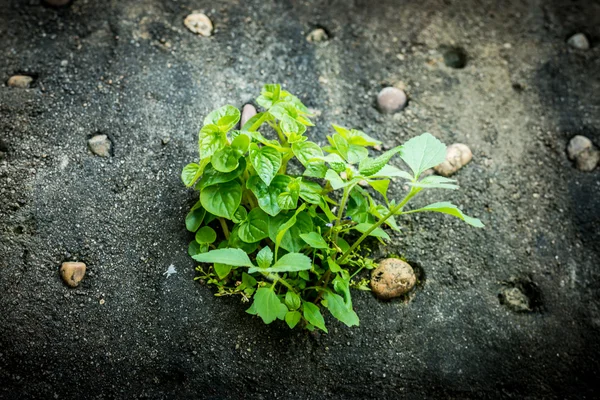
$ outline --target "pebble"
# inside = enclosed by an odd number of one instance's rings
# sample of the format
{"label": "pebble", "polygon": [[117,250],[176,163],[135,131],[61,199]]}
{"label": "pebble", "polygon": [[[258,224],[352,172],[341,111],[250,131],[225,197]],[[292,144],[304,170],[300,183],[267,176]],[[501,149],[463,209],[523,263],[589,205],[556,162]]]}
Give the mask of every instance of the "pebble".
{"label": "pebble", "polygon": [[581,135],[575,135],[570,141],[567,147],[567,152],[569,159],[575,161],[575,165],[579,170],[588,172],[594,170],[600,161],[600,151],[595,147],[590,139]]}
{"label": "pebble", "polygon": [[22,88],[29,88],[31,84],[33,81],[33,77],[25,75],[13,75],[8,79],[7,84],[9,87]]}
{"label": "pebble", "polygon": [[505,305],[514,311],[519,312],[524,312],[531,311],[530,304],[530,300],[520,289],[516,287],[506,288],[502,291],[500,295],[501,303]]}
{"label": "pebble", "polygon": [[573,48],[581,50],[587,50],[591,47],[590,46],[589,42],[585,34],[581,33],[577,33],[569,38],[567,42],[567,44],[571,46]]}
{"label": "pebble", "polygon": [[393,87],[386,87],[380,91],[377,97],[377,104],[379,109],[382,113],[389,114],[394,113],[403,109],[406,105],[407,101],[407,97],[404,91],[400,89]]}
{"label": "pebble", "polygon": [[320,28],[317,28],[312,31],[307,35],[306,40],[311,43],[317,43],[326,41],[330,38],[329,37],[327,33],[324,29]]}
{"label": "pebble", "polygon": [[85,274],[86,270],[86,264],[79,262],[65,262],[61,264],[60,273],[62,278],[68,286],[73,287],[77,287],[83,278]]}
{"label": "pebble", "polygon": [[243,106],[241,117],[240,127],[243,127],[249,119],[250,119],[257,114],[257,111],[255,107],[251,104],[247,104]]}
{"label": "pebble", "polygon": [[380,262],[378,267],[371,273],[371,288],[377,297],[381,299],[386,300],[401,296],[411,291],[414,287],[416,283],[416,276],[412,267],[404,261],[394,258],[387,258]]}
{"label": "pebble", "polygon": [[100,135],[96,135],[92,137],[92,138],[88,140],[88,145],[91,151],[95,154],[102,157],[109,157],[110,155],[112,145],[106,134],[102,134]]}
{"label": "pebble", "polygon": [[472,152],[466,144],[456,143],[447,147],[446,161],[433,168],[440,175],[447,177],[452,175],[465,165],[471,161],[472,157]]}
{"label": "pebble", "polygon": [[211,36],[213,29],[213,25],[211,21],[205,14],[201,13],[193,13],[185,17],[184,24],[191,32],[196,33],[202,36],[207,37]]}

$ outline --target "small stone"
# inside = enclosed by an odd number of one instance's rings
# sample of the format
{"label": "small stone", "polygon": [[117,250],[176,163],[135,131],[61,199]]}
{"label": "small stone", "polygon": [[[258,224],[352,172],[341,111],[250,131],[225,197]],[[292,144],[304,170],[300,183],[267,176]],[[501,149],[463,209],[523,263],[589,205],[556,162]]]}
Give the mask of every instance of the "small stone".
{"label": "small stone", "polygon": [[30,76],[24,75],[16,75],[12,76],[8,79],[7,84],[9,87],[22,88],[29,88],[34,79]]}
{"label": "small stone", "polygon": [[456,143],[447,147],[446,161],[433,168],[440,175],[447,177],[452,175],[465,165],[471,161],[472,157],[472,151],[464,144]]}
{"label": "small stone", "polygon": [[249,119],[250,119],[257,114],[257,111],[255,107],[251,104],[247,104],[243,106],[241,117],[240,128],[244,126]]}
{"label": "small stone", "polygon": [[88,145],[91,151],[95,154],[102,157],[109,157],[110,155],[112,144],[105,133],[100,135],[96,135],[92,137],[92,138],[88,140]]}
{"label": "small stone", "polygon": [[381,299],[386,300],[401,296],[411,291],[414,287],[416,283],[416,276],[412,267],[407,263],[399,259],[393,258],[387,258],[380,262],[378,267],[371,273],[371,288],[377,297]]}
{"label": "small stone", "polygon": [[368,182],[369,181],[363,180],[361,180],[357,183],[361,186],[364,187],[368,187],[370,186]]}
{"label": "small stone", "polygon": [[407,101],[407,97],[404,91],[394,87],[386,87],[380,91],[377,97],[377,103],[379,110],[383,113],[387,114],[391,114],[401,110],[406,106]]}
{"label": "small stone", "polygon": [[86,270],[86,265],[81,262],[65,262],[61,264],[60,273],[62,278],[68,286],[73,287],[77,287],[83,278],[85,274]]}
{"label": "small stone", "polygon": [[105,303],[105,299],[100,299],[99,302],[100,305],[104,305]]}
{"label": "small stone", "polygon": [[207,37],[211,36],[213,29],[213,25],[210,19],[204,14],[195,12],[187,16],[184,21],[184,24],[191,32],[196,33],[202,36]]}
{"label": "small stone", "polygon": [[324,29],[320,28],[317,28],[312,31],[307,35],[306,40],[311,43],[317,43],[326,41],[330,38],[329,37],[327,33]]}
{"label": "small stone", "polygon": [[530,303],[530,299],[519,288],[515,287],[505,288],[500,294],[500,299],[501,303],[505,305],[511,309],[518,312],[524,312],[531,311]]}
{"label": "small stone", "polygon": [[71,0],[44,0],[44,3],[50,6],[57,7],[59,7],[67,5]]}
{"label": "small stone", "polygon": [[168,137],[163,137],[162,140],[161,139],[163,145],[167,145],[170,141],[170,137],[166,136]]}
{"label": "small stone", "polygon": [[579,170],[589,172],[595,169],[600,161],[600,151],[595,147],[590,139],[581,135],[575,135],[570,141],[567,147],[567,152],[569,159],[574,160],[576,166]]}
{"label": "small stone", "polygon": [[587,50],[591,47],[590,46],[589,42],[586,36],[582,33],[577,33],[569,38],[567,42],[567,44],[571,46],[573,48],[581,50]]}
{"label": "small stone", "polygon": [[373,148],[374,150],[378,151],[382,151],[383,149],[381,144],[376,144],[378,145],[374,145]]}

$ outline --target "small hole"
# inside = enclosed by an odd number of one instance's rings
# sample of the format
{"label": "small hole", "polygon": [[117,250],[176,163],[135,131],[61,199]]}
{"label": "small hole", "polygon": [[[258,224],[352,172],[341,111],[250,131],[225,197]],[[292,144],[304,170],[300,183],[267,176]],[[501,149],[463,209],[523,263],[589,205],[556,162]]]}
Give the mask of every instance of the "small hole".
{"label": "small hole", "polygon": [[445,65],[451,68],[457,69],[461,69],[465,67],[467,63],[467,55],[464,49],[460,47],[442,47],[444,61]]}

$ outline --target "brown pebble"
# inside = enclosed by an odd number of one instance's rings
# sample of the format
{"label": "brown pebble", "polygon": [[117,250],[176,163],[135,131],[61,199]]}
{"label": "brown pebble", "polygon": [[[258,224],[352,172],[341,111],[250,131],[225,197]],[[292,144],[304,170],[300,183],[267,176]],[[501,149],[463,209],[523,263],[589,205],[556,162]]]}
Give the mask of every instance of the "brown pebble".
{"label": "brown pebble", "polygon": [[241,118],[240,127],[243,127],[249,119],[250,119],[257,114],[257,111],[255,107],[251,104],[245,104],[242,110]]}
{"label": "brown pebble", "polygon": [[472,151],[464,144],[456,143],[447,147],[446,161],[433,168],[437,173],[443,176],[447,177],[452,175],[465,165],[471,161],[472,157]]}
{"label": "brown pebble", "polygon": [[32,82],[33,82],[33,78],[31,76],[23,75],[16,75],[12,76],[8,79],[7,84],[9,87],[22,88],[29,88]]}
{"label": "brown pebble", "polygon": [[81,262],[65,262],[61,264],[60,273],[62,278],[68,286],[73,287],[77,287],[83,278],[85,274],[86,270],[86,265]]}
{"label": "brown pebble", "polygon": [[387,114],[391,114],[401,110],[406,106],[407,101],[407,97],[404,91],[394,87],[386,87],[380,91],[377,97],[377,103],[379,110],[383,113]]}
{"label": "brown pebble", "polygon": [[387,258],[380,262],[378,267],[371,273],[371,288],[377,297],[381,299],[386,300],[401,296],[412,290],[416,283],[416,276],[412,267],[404,261],[394,258]]}
{"label": "brown pebble", "polygon": [[185,17],[184,24],[191,32],[196,33],[202,36],[207,37],[211,36],[213,29],[213,25],[211,21],[205,14],[201,13],[193,13]]}

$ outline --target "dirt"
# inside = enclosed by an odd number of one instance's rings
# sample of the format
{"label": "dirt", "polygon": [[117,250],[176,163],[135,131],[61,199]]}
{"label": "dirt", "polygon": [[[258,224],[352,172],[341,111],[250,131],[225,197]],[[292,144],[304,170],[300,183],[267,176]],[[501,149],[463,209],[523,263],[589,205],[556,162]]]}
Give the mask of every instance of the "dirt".
{"label": "dirt", "polygon": [[[7,399],[327,398],[592,398],[600,373],[600,266],[600,170],[580,172],[566,156],[566,144],[574,135],[584,135],[600,146],[600,1],[522,1],[490,2],[425,0],[405,2],[333,1],[124,1],[104,2],[76,0],[66,7],[50,8],[37,1],[0,0],[0,81],[17,74],[34,77],[31,89],[0,86],[0,398]],[[194,280],[194,263],[185,252],[192,235],[185,230],[184,216],[196,199],[180,182],[180,168],[197,157],[197,132],[206,113],[227,103],[242,107],[268,82],[280,82],[319,114],[311,134],[322,143],[331,123],[359,128],[393,146],[427,130],[447,143],[467,143],[474,159],[455,175],[462,189],[456,192],[434,191],[415,200],[414,205],[449,199],[486,224],[479,230],[443,215],[417,215],[402,221],[403,230],[386,248],[374,249],[377,258],[392,253],[404,256],[427,276],[408,301],[379,302],[370,292],[355,292],[354,304],[361,321],[359,328],[348,328],[328,317],[329,335],[290,330],[281,323],[265,326],[235,298],[215,298],[211,290]],[[393,115],[382,115],[375,109],[377,93],[388,84],[406,88],[408,107]],[[60,280],[59,267],[65,261],[85,261],[88,270],[79,287],[70,289]],[[205,13],[215,25],[211,38],[190,33],[182,22],[193,10]],[[112,144],[110,157],[96,157],[86,147],[89,137],[106,134]],[[586,51],[573,49],[565,41],[576,32],[586,33],[592,48]],[[329,39],[314,45],[305,36],[316,28],[325,28]],[[504,294],[507,290],[527,307],[509,307]],[[397,183],[393,188],[398,198],[404,189]],[[164,275],[171,265],[177,272]]]}

